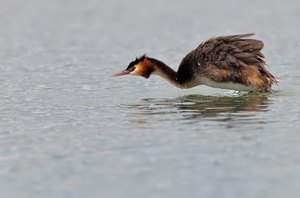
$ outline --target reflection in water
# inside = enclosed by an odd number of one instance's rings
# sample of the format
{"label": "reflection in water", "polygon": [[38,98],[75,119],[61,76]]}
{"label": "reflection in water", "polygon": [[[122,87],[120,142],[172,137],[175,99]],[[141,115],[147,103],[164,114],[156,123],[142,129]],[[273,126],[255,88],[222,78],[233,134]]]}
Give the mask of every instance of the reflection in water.
{"label": "reflection in water", "polygon": [[194,95],[188,95],[172,99],[144,99],[138,104],[125,105],[130,109],[130,113],[135,115],[132,121],[140,124],[148,122],[149,116],[157,116],[155,117],[151,117],[152,121],[154,119],[161,121],[172,120],[187,120],[190,122],[199,122],[200,118],[207,120],[222,121],[226,121],[234,119],[237,119],[241,122],[250,120],[250,118],[255,116],[257,112],[268,111],[268,105],[271,103],[266,95],[249,93],[248,94],[233,96],[216,96]]}
{"label": "reflection in water", "polygon": [[234,113],[241,112],[262,111],[266,111],[268,105],[266,96],[258,95],[248,95],[236,97],[225,96],[221,97],[212,96],[191,95],[187,96],[181,97],[179,99],[180,103],[176,105],[181,111],[190,110],[196,113],[194,116],[209,117],[215,116],[221,113]]}

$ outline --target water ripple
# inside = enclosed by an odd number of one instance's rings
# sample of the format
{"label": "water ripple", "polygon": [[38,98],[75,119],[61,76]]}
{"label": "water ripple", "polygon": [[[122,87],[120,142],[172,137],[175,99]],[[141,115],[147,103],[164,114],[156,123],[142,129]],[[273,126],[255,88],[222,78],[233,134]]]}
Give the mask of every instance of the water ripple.
{"label": "water ripple", "polygon": [[219,96],[196,95],[188,95],[169,99],[167,98],[160,99],[152,98],[147,98],[143,99],[138,103],[121,105],[121,107],[128,110],[129,118],[135,122],[144,123],[163,123],[163,121],[174,122],[181,122],[187,124],[197,123],[201,122],[205,124],[211,121],[226,122],[236,122],[239,124],[255,121],[254,125],[260,122],[257,118],[257,112],[265,112],[269,110],[268,106],[271,102],[266,95],[258,94],[243,94],[245,95],[231,96],[225,96],[217,97]]}

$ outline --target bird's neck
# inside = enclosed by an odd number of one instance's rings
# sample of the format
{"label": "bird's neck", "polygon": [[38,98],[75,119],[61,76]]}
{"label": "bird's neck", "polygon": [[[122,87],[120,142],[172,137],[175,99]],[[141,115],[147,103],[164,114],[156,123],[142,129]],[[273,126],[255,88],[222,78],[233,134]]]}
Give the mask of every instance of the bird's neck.
{"label": "bird's neck", "polygon": [[168,81],[175,86],[179,88],[187,88],[184,84],[180,83],[177,78],[177,72],[175,71],[170,67],[161,61],[156,59],[150,58],[148,59],[151,61],[153,69],[153,73],[160,76],[166,80]]}

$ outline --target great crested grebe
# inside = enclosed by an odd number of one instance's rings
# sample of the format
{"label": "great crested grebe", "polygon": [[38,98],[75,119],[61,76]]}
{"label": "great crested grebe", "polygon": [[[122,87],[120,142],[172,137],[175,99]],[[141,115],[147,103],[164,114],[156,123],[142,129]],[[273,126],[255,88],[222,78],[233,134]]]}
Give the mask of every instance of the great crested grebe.
{"label": "great crested grebe", "polygon": [[249,34],[245,34],[214,37],[202,43],[195,49],[186,55],[181,62],[177,72],[161,61],[144,55],[131,62],[127,68],[123,71],[113,75],[118,76],[130,74],[137,75],[147,78],[153,73],[162,77],[174,85],[179,88],[190,88],[199,85],[206,85],[211,87],[236,90],[239,91],[250,91],[269,92],[273,83],[277,83],[275,78],[265,67],[264,55],[261,51],[264,45],[262,41],[253,39],[246,38],[255,35],[251,33]]}

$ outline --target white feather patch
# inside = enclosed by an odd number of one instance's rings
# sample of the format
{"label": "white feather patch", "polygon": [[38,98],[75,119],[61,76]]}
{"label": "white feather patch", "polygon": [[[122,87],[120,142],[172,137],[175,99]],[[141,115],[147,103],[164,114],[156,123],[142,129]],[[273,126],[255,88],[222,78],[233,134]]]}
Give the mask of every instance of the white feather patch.
{"label": "white feather patch", "polygon": [[207,78],[202,78],[201,83],[201,84],[216,88],[227,89],[241,91],[254,91],[257,89],[254,87],[248,86],[238,83],[229,82],[223,83],[219,83],[211,80]]}

